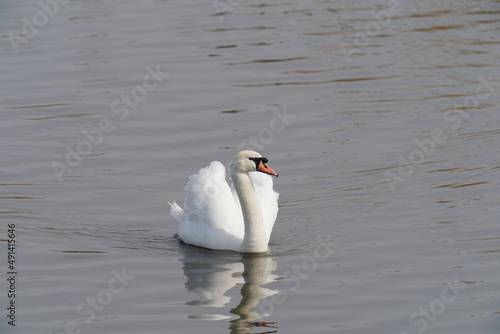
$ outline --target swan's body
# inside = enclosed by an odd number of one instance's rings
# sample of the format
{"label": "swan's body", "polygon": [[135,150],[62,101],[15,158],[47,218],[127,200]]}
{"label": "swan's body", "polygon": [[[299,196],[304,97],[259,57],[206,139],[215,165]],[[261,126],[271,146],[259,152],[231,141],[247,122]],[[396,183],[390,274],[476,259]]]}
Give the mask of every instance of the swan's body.
{"label": "swan's body", "polygon": [[278,211],[278,193],[273,190],[273,182],[270,175],[279,176],[276,172],[267,166],[267,159],[256,152],[250,151],[241,151],[233,159],[231,163],[231,186],[225,181],[225,168],[220,162],[214,161],[207,167],[201,169],[199,173],[189,177],[189,181],[185,189],[184,210],[173,201],[170,213],[178,225],[178,237],[185,243],[212,249],[225,250],[232,250],[242,252],[266,252],[268,248],[268,243]]}

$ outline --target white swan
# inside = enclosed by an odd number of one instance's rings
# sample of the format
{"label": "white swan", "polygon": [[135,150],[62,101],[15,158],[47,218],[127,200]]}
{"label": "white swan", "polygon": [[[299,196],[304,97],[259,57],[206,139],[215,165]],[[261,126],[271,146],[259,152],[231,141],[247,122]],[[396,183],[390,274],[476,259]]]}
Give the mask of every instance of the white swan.
{"label": "white swan", "polygon": [[207,167],[200,169],[199,173],[190,176],[189,181],[185,189],[185,201],[183,210],[176,202],[170,203],[171,208],[170,213],[178,225],[178,237],[185,243],[217,250],[231,250],[251,253],[266,252],[273,226],[275,222],[278,210],[277,202],[279,194],[273,190],[273,182],[270,175],[279,176],[276,172],[267,165],[268,159],[253,151],[240,151],[231,161],[231,186],[225,181],[225,168],[220,162],[214,161]]}

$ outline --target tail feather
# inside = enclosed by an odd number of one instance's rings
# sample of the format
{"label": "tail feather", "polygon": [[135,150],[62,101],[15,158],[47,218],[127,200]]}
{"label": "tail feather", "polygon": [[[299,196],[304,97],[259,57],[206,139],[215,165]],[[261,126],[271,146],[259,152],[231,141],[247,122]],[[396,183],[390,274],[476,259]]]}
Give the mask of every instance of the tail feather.
{"label": "tail feather", "polygon": [[173,217],[177,224],[177,225],[181,224],[182,220],[183,213],[183,209],[174,201],[172,203],[170,202],[167,203],[170,205],[170,213],[172,217]]}

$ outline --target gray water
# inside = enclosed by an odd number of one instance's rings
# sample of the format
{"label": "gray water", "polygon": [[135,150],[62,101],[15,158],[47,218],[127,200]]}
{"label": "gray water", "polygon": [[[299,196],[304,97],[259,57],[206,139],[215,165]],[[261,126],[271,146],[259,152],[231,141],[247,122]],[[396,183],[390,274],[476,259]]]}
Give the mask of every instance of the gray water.
{"label": "gray water", "polygon": [[[499,276],[500,231],[498,225],[500,133],[499,94],[500,39],[498,34],[500,7],[497,1],[249,1],[42,1],[4,1],[0,6],[1,54],[0,268],[1,333],[498,333],[500,321]],[[181,244],[175,237],[176,226],[168,213],[167,200],[183,201],[183,188],[189,176],[216,159],[226,164],[240,148],[253,148],[265,155],[280,174],[274,185],[280,196],[280,210],[267,255],[254,256],[206,250]],[[15,227],[15,298],[9,297],[8,228]],[[8,323],[10,302],[15,302],[15,327]]]}

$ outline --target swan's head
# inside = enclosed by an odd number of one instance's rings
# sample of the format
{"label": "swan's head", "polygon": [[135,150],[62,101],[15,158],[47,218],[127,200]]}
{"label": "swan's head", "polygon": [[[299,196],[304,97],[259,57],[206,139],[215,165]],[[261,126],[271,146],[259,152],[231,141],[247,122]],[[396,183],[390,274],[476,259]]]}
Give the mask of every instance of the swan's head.
{"label": "swan's head", "polygon": [[250,173],[248,172],[256,171],[271,175],[278,177],[278,173],[272,169],[268,165],[268,159],[264,157],[260,154],[254,151],[241,151],[235,155],[231,163],[231,169],[232,173]]}

